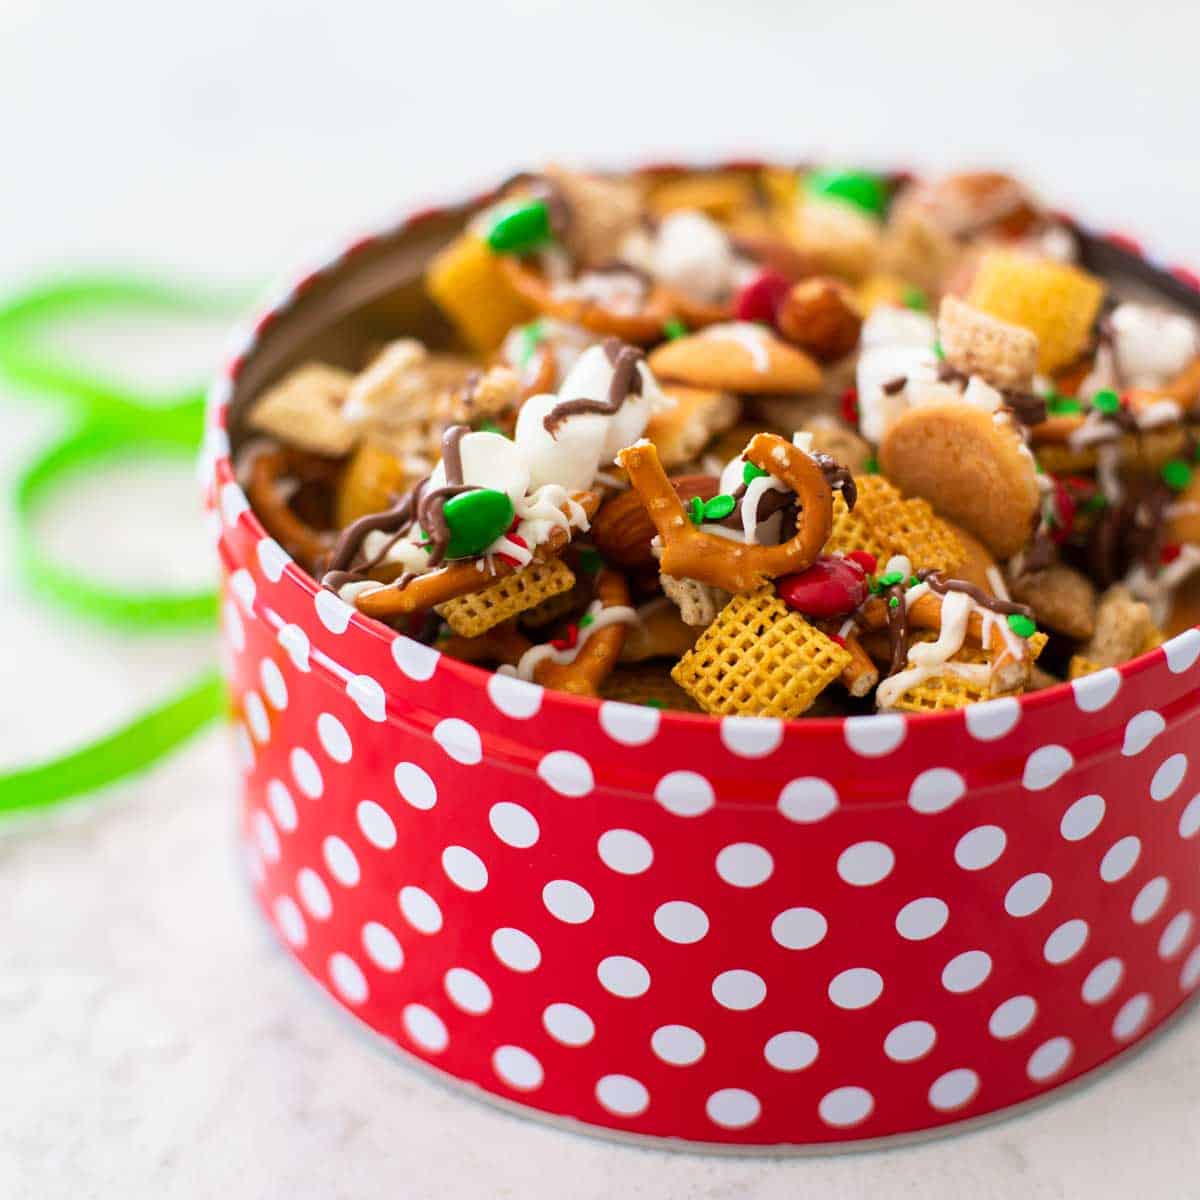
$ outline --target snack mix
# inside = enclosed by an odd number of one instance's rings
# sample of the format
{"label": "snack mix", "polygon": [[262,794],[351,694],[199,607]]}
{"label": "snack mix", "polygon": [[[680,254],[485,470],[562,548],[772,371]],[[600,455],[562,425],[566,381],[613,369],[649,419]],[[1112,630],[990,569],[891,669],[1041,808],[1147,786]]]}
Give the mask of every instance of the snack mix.
{"label": "snack mix", "polygon": [[517,178],[426,266],[423,292],[447,332],[436,347],[400,334],[362,364],[303,363],[254,399],[237,463],[261,522],[324,585],[363,612],[461,659],[563,691],[695,712],[786,717],[945,709],[1049,686],[1136,657],[1200,616],[1200,330],[1190,315],[1081,266],[1079,233],[1007,174],[975,172],[924,183],[856,171],[756,168],[604,177],[554,168]]}

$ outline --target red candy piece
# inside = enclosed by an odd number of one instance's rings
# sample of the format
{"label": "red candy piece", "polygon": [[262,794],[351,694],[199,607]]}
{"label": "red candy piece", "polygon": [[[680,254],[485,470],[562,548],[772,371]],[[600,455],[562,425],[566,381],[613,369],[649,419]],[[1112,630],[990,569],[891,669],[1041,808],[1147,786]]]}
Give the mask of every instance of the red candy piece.
{"label": "red candy piece", "polygon": [[859,422],[858,391],[855,387],[848,387],[839,396],[842,417],[849,425],[857,427]]}
{"label": "red candy piece", "polygon": [[1177,544],[1169,544],[1162,547],[1160,554],[1160,559],[1163,565],[1168,565],[1177,559],[1182,554],[1182,547]]}
{"label": "red candy piece", "polygon": [[866,574],[873,575],[877,572],[878,562],[876,556],[864,550],[854,550],[846,553],[845,558],[858,564]]}
{"label": "red candy piece", "polygon": [[563,651],[574,648],[578,640],[579,630],[577,625],[573,623],[568,626],[566,635],[562,638],[552,639],[549,644],[556,650]]}
{"label": "red candy piece", "polygon": [[777,593],[788,608],[808,616],[820,618],[832,617],[850,613],[859,607],[868,596],[868,585],[865,571],[858,563],[848,558],[821,556],[805,571],[781,577],[775,581]]}
{"label": "red candy piece", "polygon": [[1057,544],[1061,544],[1069,538],[1074,528],[1077,509],[1076,500],[1071,491],[1060,479],[1054,478],[1054,503],[1056,523],[1051,533],[1052,540]]}
{"label": "red candy piece", "polygon": [[[505,536],[511,542],[524,549],[528,549],[528,543],[520,536],[510,530],[520,523],[515,520],[513,525]],[[514,556],[503,553],[497,553],[496,557],[517,569],[524,564]]]}
{"label": "red candy piece", "polygon": [[759,321],[774,325],[776,312],[792,286],[792,282],[779,272],[768,268],[763,268],[738,291],[734,301],[735,316],[738,320],[750,322]]}

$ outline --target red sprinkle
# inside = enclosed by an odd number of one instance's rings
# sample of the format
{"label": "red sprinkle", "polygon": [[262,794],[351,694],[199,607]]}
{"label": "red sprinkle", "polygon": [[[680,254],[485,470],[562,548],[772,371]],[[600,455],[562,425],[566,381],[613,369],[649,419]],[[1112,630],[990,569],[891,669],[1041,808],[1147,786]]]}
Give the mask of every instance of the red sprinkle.
{"label": "red sprinkle", "polygon": [[1177,559],[1180,555],[1182,551],[1182,547],[1177,544],[1169,544],[1164,546],[1160,552],[1160,557],[1161,561],[1164,565],[1169,564]]}
{"label": "red sprinkle", "polygon": [[859,421],[858,390],[852,386],[845,389],[839,397],[842,417],[847,423],[857,427]]}
{"label": "red sprinkle", "polygon": [[552,639],[549,644],[555,649],[561,651],[568,650],[574,648],[578,641],[579,630],[577,624],[573,623],[568,626],[566,635],[562,638]]}
{"label": "red sprinkle", "polygon": [[829,634],[830,639],[838,645],[844,648],[846,644],[845,640],[842,636],[835,634]]}
{"label": "red sprinkle", "polygon": [[[509,541],[523,549],[528,549],[528,543],[520,536],[513,532],[519,521],[514,521],[513,526],[511,526],[509,532],[505,535]],[[514,556],[500,552],[495,556],[507,564],[516,568],[522,566],[522,561]]]}
{"label": "red sprinkle", "polygon": [[780,305],[792,287],[791,281],[781,273],[765,267],[749,280],[736,295],[734,302],[735,317],[741,321],[760,321],[774,325],[776,314]]}

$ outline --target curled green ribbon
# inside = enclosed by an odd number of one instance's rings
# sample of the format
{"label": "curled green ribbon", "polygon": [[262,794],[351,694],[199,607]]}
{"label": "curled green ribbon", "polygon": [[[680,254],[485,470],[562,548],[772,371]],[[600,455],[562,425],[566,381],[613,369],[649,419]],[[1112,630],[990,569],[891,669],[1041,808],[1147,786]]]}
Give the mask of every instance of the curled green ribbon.
{"label": "curled green ribbon", "polygon": [[[232,297],[198,293],[157,281],[123,276],[91,276],[61,280],[24,291],[0,307],[0,378],[68,408],[76,418],[76,428],[46,450],[20,474],[11,495],[16,536],[16,568],[26,584],[40,596],[80,617],[130,631],[193,628],[211,624],[218,604],[214,590],[174,591],[129,588],[85,578],[74,568],[52,558],[36,536],[36,512],[54,488],[101,461],[129,454],[195,455],[203,429],[203,393],[195,389],[165,395],[129,389],[45,352],[34,341],[63,319],[85,313],[127,311],[170,315],[227,317],[238,304]],[[208,668],[178,691],[111,732],[64,755],[0,773],[0,814],[40,811],[139,772],[170,753],[221,713],[226,705],[225,687],[216,669]]]}

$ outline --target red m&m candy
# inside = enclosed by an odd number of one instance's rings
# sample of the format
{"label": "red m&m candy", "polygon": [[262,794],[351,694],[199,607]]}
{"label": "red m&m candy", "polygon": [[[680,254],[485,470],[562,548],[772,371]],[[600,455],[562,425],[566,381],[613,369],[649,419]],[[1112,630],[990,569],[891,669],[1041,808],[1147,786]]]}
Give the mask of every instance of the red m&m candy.
{"label": "red m&m candy", "polygon": [[788,608],[808,616],[822,618],[843,615],[854,611],[867,598],[868,586],[866,573],[859,563],[847,558],[821,556],[806,570],[776,579],[776,591]]}
{"label": "red m&m candy", "polygon": [[762,269],[738,291],[734,301],[735,316],[739,321],[774,323],[777,310],[792,286],[791,280],[779,272],[771,269]]}

